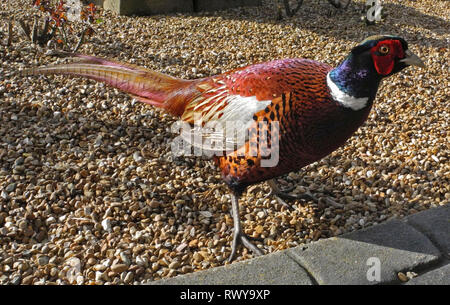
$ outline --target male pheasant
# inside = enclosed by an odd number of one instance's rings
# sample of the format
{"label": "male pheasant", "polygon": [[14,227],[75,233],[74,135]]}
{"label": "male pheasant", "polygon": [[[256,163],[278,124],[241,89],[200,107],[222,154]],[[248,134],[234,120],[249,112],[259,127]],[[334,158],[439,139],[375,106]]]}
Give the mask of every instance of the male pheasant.
{"label": "male pheasant", "polygon": [[[127,92],[139,101],[164,109],[171,114],[192,125],[195,119],[200,119],[203,126],[210,122],[224,124],[239,120],[240,134],[248,133],[243,142],[230,151],[219,145],[213,157],[231,191],[232,212],[234,221],[234,232],[230,262],[236,254],[237,245],[241,243],[258,255],[262,254],[261,250],[251,243],[240,227],[238,199],[247,186],[274,178],[299,169],[328,155],[342,145],[366,120],[376,95],[381,80],[411,65],[425,67],[424,63],[408,49],[407,41],[399,37],[384,35],[369,37],[356,46],[337,68],[310,59],[284,59],[252,65],[215,76],[192,80],[182,80],[136,66],[84,55],[70,54],[82,60],[73,63],[33,68],[21,72],[22,76],[45,74],[62,74],[84,77],[100,81]],[[203,140],[215,140],[216,132],[202,134]],[[225,141],[235,145],[237,141],[226,132]],[[257,148],[270,147],[269,154]],[[272,159],[272,164],[263,164]]]}

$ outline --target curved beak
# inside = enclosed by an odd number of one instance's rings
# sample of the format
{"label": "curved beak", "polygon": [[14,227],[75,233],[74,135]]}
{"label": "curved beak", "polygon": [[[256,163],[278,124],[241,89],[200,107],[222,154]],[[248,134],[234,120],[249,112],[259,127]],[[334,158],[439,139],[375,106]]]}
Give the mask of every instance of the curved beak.
{"label": "curved beak", "polygon": [[402,62],[408,65],[412,65],[424,68],[426,67],[423,61],[416,55],[410,51],[408,50],[405,51],[406,57],[400,60],[400,62]]}

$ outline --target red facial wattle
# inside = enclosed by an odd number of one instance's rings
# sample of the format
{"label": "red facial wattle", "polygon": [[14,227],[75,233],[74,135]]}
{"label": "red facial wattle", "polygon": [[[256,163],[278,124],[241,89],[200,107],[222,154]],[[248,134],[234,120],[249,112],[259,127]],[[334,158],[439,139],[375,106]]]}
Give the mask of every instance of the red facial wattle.
{"label": "red facial wattle", "polygon": [[[376,69],[379,74],[383,75],[387,75],[391,73],[394,67],[395,58],[404,58],[404,51],[401,43],[397,40],[385,40],[378,42],[378,44],[371,49],[371,53],[374,64]],[[381,54],[379,51],[380,47],[384,45],[389,48],[389,52],[385,55]]]}

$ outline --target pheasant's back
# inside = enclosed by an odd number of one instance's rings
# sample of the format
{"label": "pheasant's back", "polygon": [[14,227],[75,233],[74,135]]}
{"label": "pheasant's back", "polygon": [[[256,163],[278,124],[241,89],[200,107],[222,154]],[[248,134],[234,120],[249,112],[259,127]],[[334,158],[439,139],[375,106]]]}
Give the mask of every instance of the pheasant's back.
{"label": "pheasant's back", "polygon": [[326,75],[332,68],[325,64],[313,60],[303,59],[283,59],[264,63],[256,64],[229,72],[223,75],[224,80],[231,94],[238,94],[244,96],[254,96],[259,100],[270,100],[276,97],[280,97],[282,93],[292,92],[293,89],[297,91],[312,95],[322,95],[326,94],[327,89],[322,86],[322,81]]}

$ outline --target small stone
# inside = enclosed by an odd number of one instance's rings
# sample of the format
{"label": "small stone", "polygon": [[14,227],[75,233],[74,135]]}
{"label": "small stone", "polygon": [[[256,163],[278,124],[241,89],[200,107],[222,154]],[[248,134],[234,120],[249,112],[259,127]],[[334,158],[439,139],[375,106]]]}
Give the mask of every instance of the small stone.
{"label": "small stone", "polygon": [[186,243],[181,243],[176,249],[177,252],[181,252],[189,245]]}
{"label": "small stone", "polygon": [[51,268],[50,272],[50,276],[54,277],[55,276],[58,274],[58,269],[56,267],[52,267],[54,268]]}
{"label": "small stone", "polygon": [[402,272],[398,272],[398,274],[397,274],[400,281],[405,282],[406,282],[410,279]]}
{"label": "small stone", "polygon": [[101,223],[103,229],[108,232],[112,232],[112,228],[110,219],[109,218],[105,218],[107,219],[104,219]]}
{"label": "small stone", "polygon": [[97,281],[101,281],[103,279],[104,275],[104,273],[99,271],[96,271],[95,274],[95,280]]}
{"label": "small stone", "polygon": [[257,226],[256,226],[254,230],[257,234],[261,234],[262,233],[264,229],[263,226],[259,225]]}
{"label": "small stone", "polygon": [[4,199],[7,200],[11,199],[10,198],[10,197],[6,191],[4,190],[3,189],[0,196]]}
{"label": "small stone", "polygon": [[199,262],[203,261],[204,257],[198,252],[195,252],[193,255],[194,260],[198,262]]}
{"label": "small stone", "polygon": [[138,163],[143,161],[144,159],[140,154],[140,153],[141,152],[137,151],[133,153],[133,157],[134,161]]}
{"label": "small stone", "polygon": [[406,274],[406,276],[410,279],[411,279],[418,276],[418,274],[414,272],[408,271]]}
{"label": "small stone", "polygon": [[137,256],[136,259],[136,263],[137,265],[142,267],[146,267],[148,266],[148,262],[147,258],[139,256]]}
{"label": "small stone", "polygon": [[170,268],[168,269],[176,269],[180,266],[180,262],[178,261],[172,261],[174,262],[170,263],[168,267]]}
{"label": "small stone", "polygon": [[24,261],[23,263],[19,264],[18,269],[23,272],[24,271],[28,270],[29,266],[28,262]]}
{"label": "small stone", "polygon": [[16,277],[15,275],[11,281],[11,284],[14,285],[19,285],[21,282],[21,277],[20,275],[16,275]]}
{"label": "small stone", "polygon": [[29,275],[22,279],[22,284],[25,285],[30,285],[32,282],[34,278],[34,275]]}
{"label": "small stone", "polygon": [[5,191],[9,193],[13,192],[16,188],[16,183],[10,183],[5,189]]}
{"label": "small stone", "polygon": [[115,264],[111,266],[111,270],[115,273],[121,273],[127,270],[128,268],[129,267],[125,264]]}
{"label": "small stone", "polygon": [[261,211],[257,213],[257,217],[260,219],[266,218],[265,217],[266,215],[264,211]]}
{"label": "small stone", "polygon": [[109,267],[103,264],[97,264],[92,268],[96,271],[103,271],[107,269]]}
{"label": "small stone", "polygon": [[207,211],[199,211],[200,214],[204,217],[209,218],[213,216],[213,214],[211,212]]}
{"label": "small stone", "polygon": [[125,277],[124,280],[125,283],[129,284],[133,281],[134,275],[132,272],[128,272]]}
{"label": "small stone", "polygon": [[44,255],[39,257],[38,258],[38,263],[40,266],[44,266],[48,264],[49,260],[49,257]]}
{"label": "small stone", "polygon": [[158,262],[154,262],[156,263],[152,263],[151,269],[154,273],[155,272],[160,269],[160,266]]}
{"label": "small stone", "polygon": [[123,263],[129,266],[131,263],[130,259],[128,257],[124,252],[120,252],[120,257]]}
{"label": "small stone", "polygon": [[50,225],[56,222],[56,220],[52,215],[50,218],[49,216],[46,220],[46,224],[49,225]]}
{"label": "small stone", "polygon": [[106,257],[109,257],[107,258],[112,259],[115,255],[115,250],[113,249],[107,249],[106,252]]}
{"label": "small stone", "polygon": [[152,200],[149,205],[150,205],[151,208],[157,208],[161,205],[160,204],[158,201],[154,200]]}
{"label": "small stone", "polygon": [[81,261],[79,258],[75,257],[70,257],[67,261],[66,259],[66,264],[71,267],[67,270],[66,275],[67,280],[72,284],[78,283],[77,282],[77,277],[80,275],[81,271]]}
{"label": "small stone", "polygon": [[83,285],[84,283],[84,277],[82,275],[78,275],[76,278],[76,284],[79,285]]}

